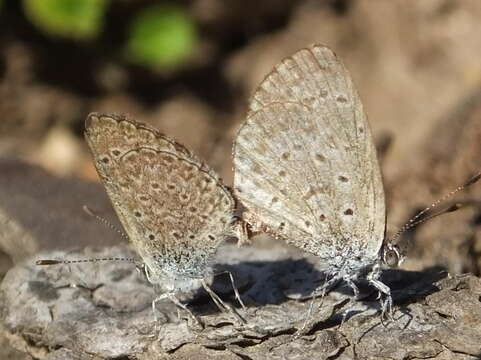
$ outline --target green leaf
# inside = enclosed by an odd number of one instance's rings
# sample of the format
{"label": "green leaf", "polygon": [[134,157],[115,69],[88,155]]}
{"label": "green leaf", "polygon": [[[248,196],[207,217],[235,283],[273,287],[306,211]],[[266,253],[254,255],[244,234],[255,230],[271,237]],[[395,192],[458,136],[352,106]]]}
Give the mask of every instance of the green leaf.
{"label": "green leaf", "polygon": [[157,5],[145,9],[135,17],[130,26],[129,38],[127,44],[127,53],[130,60],[139,64],[162,70],[175,68],[183,64],[191,55],[197,39],[197,35],[195,25],[183,8],[172,5]]}
{"label": "green leaf", "polygon": [[94,37],[101,31],[103,24],[103,19],[107,3],[107,0],[24,0],[24,9],[26,14],[30,21],[43,31],[51,35],[77,39],[88,39]]}

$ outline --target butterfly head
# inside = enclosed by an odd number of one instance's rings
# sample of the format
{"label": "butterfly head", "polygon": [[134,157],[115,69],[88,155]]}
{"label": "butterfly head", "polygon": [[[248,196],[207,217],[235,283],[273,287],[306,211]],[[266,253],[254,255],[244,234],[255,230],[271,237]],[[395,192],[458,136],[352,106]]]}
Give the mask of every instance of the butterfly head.
{"label": "butterfly head", "polygon": [[390,268],[395,268],[399,266],[403,261],[405,257],[398,245],[392,243],[388,243],[383,247],[382,254],[382,262]]}

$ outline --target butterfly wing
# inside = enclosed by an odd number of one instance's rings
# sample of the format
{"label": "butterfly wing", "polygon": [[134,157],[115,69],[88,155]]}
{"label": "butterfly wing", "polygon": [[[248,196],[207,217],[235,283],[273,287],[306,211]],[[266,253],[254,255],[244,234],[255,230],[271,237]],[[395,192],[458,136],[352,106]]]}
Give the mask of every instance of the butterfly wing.
{"label": "butterfly wing", "polygon": [[255,229],[261,230],[265,228],[296,246],[328,260],[348,252],[354,256],[376,256],[382,244],[385,228],[385,209],[383,185],[369,126],[359,97],[349,74],[343,64],[329,48],[317,44],[307,49],[302,49],[276,66],[256,90],[251,100],[247,119],[239,130],[234,146],[234,192],[246,209],[245,218]]}
{"label": "butterfly wing", "polygon": [[193,277],[202,277],[207,270],[211,258],[229,230],[232,219],[235,204],[230,192],[223,186],[216,174],[181,145],[145,125],[114,115],[91,114],[87,119],[85,135],[89,146],[93,154],[97,170],[122,224],[132,243],[152,272],[159,271]]}

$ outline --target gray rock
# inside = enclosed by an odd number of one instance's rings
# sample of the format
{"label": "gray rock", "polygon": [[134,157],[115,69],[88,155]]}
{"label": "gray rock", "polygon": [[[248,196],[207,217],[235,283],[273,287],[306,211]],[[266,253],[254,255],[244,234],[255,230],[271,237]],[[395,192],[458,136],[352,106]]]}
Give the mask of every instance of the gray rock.
{"label": "gray rock", "polygon": [[[220,276],[214,280],[213,288],[249,321],[244,326],[237,324],[230,315],[219,312],[207,295],[200,291],[183,299],[204,324],[203,329],[193,325],[184,312],[168,301],[158,304],[157,324],[150,308],[155,292],[131,262],[98,262],[72,265],[36,266],[32,258],[10,269],[1,285],[2,331],[16,347],[38,358],[53,359],[83,359],[91,356],[101,359],[121,357],[147,359],[155,358],[168,359],[208,358],[237,359],[350,359],[400,359],[423,358],[446,359],[475,359],[481,355],[481,280],[473,275],[451,276],[438,268],[422,272],[390,271],[384,274],[384,281],[391,286],[396,304],[392,320],[381,321],[376,294],[364,289],[362,300],[353,301],[349,289],[342,286],[333,290],[322,299],[322,306],[315,311],[302,335],[294,334],[304,323],[310,302],[307,295],[322,279],[322,272],[313,259],[301,257],[299,253],[274,241],[266,248],[259,239],[253,247],[239,248],[229,244],[220,249],[217,269],[232,271],[242,297],[247,306],[247,312],[238,307],[229,284],[228,277]],[[56,252],[40,254],[37,258],[60,258],[131,257],[135,255],[126,248],[117,247],[98,250],[87,249],[81,253]],[[345,322],[341,324],[343,315],[348,310]]]}

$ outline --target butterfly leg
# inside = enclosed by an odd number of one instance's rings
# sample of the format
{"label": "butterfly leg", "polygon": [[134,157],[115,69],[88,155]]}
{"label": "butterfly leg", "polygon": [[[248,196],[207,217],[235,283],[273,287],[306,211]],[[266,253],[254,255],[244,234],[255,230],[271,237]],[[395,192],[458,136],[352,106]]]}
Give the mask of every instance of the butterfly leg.
{"label": "butterfly leg", "polygon": [[[367,277],[367,279],[371,285],[373,285],[379,292],[380,298],[381,296],[381,320],[383,320],[386,314],[392,321],[393,317],[393,313],[392,306],[393,304],[390,287],[383,283],[378,279],[379,275],[379,270],[374,269]],[[383,294],[386,300],[382,300]]]}
{"label": "butterfly leg", "polygon": [[182,303],[176,298],[174,293],[172,292],[168,293],[167,292],[167,297],[177,306],[181,308],[186,311],[189,316],[194,322],[195,323],[200,326],[203,327],[203,325],[201,321],[193,314],[191,310],[188,309],[186,305]]}
{"label": "butterfly leg", "polygon": [[152,310],[154,317],[155,325],[154,323],[155,329],[155,333],[158,333],[160,329],[159,328],[159,319],[157,315],[156,307],[156,303],[159,301],[161,301],[169,297],[169,293],[165,293],[155,298],[152,302],[151,307],[152,305]]}
{"label": "butterfly leg", "polygon": [[296,331],[296,337],[304,334],[309,323],[311,317],[313,313],[315,301],[317,297],[321,297],[321,299],[317,307],[317,309],[321,307],[325,296],[328,289],[334,286],[343,278],[335,274],[331,279],[327,280],[327,276],[322,286],[314,291],[312,295],[312,299],[310,303],[309,308],[305,316],[304,322],[301,328]]}
{"label": "butterfly leg", "polygon": [[229,277],[231,282],[232,287],[234,291],[235,296],[237,300],[243,309],[243,310],[247,311],[246,307],[241,298],[237,288],[235,284],[233,276],[231,272],[229,271],[223,271],[219,273],[216,273],[215,276],[216,276],[224,274],[228,274]]}
{"label": "butterfly leg", "polygon": [[165,299],[169,297],[169,294],[167,293],[165,293],[155,298],[152,302],[152,310],[156,321],[157,323],[158,319],[156,309],[156,303]]}
{"label": "butterfly leg", "polygon": [[392,320],[393,314],[392,306],[393,304],[392,297],[390,289],[388,286],[378,280],[374,280],[370,282],[373,286],[375,286],[377,290],[385,296],[385,300],[381,300],[382,315],[381,313],[382,319],[387,314],[389,318],[391,318]]}
{"label": "butterfly leg", "polygon": [[175,293],[173,292],[167,292],[155,298],[152,302],[152,310],[154,315],[155,321],[155,328],[156,332],[159,330],[158,325],[159,319],[157,315],[156,306],[157,302],[167,299],[171,300],[175,305],[181,308],[186,311],[189,315],[189,316],[194,322],[195,323],[201,326],[202,326],[202,324],[198,318],[183,304],[175,297]]}
{"label": "butterfly leg", "polygon": [[223,312],[227,312],[229,313],[237,319],[240,323],[245,324],[246,320],[239,314],[234,309],[224,302],[222,300],[210,287],[202,278],[202,285],[204,289],[205,289],[212,299],[218,308]]}
{"label": "butterfly leg", "polygon": [[341,326],[343,325],[351,309],[356,301],[358,300],[359,296],[359,290],[357,286],[352,279],[348,278],[344,278],[344,280],[347,284],[352,290],[354,294],[354,297],[350,298],[345,311],[343,313],[342,317]]}

